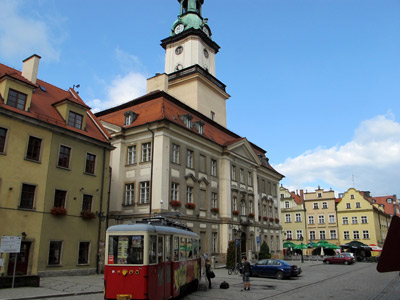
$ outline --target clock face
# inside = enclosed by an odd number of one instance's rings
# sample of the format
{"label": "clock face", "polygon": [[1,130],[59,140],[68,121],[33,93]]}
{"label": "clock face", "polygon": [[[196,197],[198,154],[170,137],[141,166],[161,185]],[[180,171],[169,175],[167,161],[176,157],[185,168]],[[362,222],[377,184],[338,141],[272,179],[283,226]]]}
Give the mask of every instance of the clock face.
{"label": "clock face", "polygon": [[208,36],[210,35],[209,29],[208,28],[204,26],[203,28],[203,32]]}
{"label": "clock face", "polygon": [[204,49],[203,51],[205,58],[208,58],[209,56],[209,51],[208,53],[207,49]]}
{"label": "clock face", "polygon": [[183,47],[182,46],[178,46],[175,50],[176,55],[180,55],[183,51]]}
{"label": "clock face", "polygon": [[174,32],[176,33],[174,34],[178,34],[181,33],[184,29],[184,25],[182,24],[178,24],[175,28]]}

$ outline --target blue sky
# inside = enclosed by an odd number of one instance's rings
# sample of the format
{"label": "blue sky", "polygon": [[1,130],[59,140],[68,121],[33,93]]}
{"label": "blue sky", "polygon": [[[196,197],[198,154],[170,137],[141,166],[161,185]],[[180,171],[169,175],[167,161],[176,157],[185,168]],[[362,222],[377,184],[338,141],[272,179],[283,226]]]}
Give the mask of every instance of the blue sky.
{"label": "blue sky", "polygon": [[[202,16],[209,19],[213,40],[222,47],[216,58],[217,78],[227,85],[227,91],[231,96],[227,103],[228,128],[266,150],[272,164],[287,177],[281,183],[292,189],[312,190],[319,185],[323,188],[343,192],[354,185],[358,189],[371,191],[374,196],[393,194],[400,196],[400,4],[400,0],[258,0],[250,1],[228,0],[205,0]],[[146,79],[164,70],[164,52],[159,41],[169,36],[170,29],[179,12],[179,5],[177,0],[115,0],[111,2],[102,0],[0,0],[0,62],[20,70],[24,59],[35,53],[42,56],[39,69],[39,78],[65,89],[78,84],[81,97],[96,111],[131,100],[145,93]]]}

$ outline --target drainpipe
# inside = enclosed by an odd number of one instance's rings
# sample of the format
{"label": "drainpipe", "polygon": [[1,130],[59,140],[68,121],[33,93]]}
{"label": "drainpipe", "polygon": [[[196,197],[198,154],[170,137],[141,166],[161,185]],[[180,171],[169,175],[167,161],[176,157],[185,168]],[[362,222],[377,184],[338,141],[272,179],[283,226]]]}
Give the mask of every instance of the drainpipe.
{"label": "drainpipe", "polygon": [[150,187],[149,193],[150,191],[149,200],[149,218],[151,218],[152,210],[152,192],[153,174],[153,167],[154,149],[154,133],[149,127],[149,123],[146,123],[146,125],[147,129],[151,132],[152,136],[151,159],[151,168],[150,183]]}
{"label": "drainpipe", "polygon": [[106,149],[104,146],[103,151],[103,157],[102,174],[102,178],[100,200],[100,210],[98,215],[99,223],[98,228],[97,247],[97,253],[96,270],[96,274],[100,274],[99,270],[100,256],[100,243],[101,233],[102,223],[103,211],[102,213],[103,205],[103,195],[104,187],[105,167]]}
{"label": "drainpipe", "polygon": [[110,166],[109,168],[109,177],[108,188],[107,203],[106,220],[106,226],[104,227],[108,228],[109,220],[110,203],[111,187],[112,172],[112,168]]}

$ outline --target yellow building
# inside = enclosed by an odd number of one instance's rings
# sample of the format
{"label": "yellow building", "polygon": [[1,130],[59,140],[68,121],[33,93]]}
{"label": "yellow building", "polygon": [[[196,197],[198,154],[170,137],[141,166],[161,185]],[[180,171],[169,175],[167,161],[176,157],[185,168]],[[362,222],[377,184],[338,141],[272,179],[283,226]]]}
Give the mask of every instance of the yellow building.
{"label": "yellow building", "polygon": [[[46,275],[66,273],[91,273],[101,268],[100,251],[103,242],[105,223],[102,217],[106,213],[109,176],[109,153],[112,148],[109,142],[107,134],[88,107],[73,89],[62,90],[37,78],[40,56],[34,55],[24,61],[22,73],[0,63],[0,236],[18,236],[22,238],[21,250],[16,266],[18,274],[33,274]],[[4,266],[0,268],[0,274],[13,274],[14,254],[3,254]]]}
{"label": "yellow building", "polygon": [[341,201],[337,205],[337,209],[339,236],[339,240],[341,245],[354,240],[359,241],[367,245],[374,244],[382,247],[387,234],[388,228],[390,224],[390,215],[386,214],[383,205],[378,203],[372,198],[370,197],[369,192],[362,192],[350,187],[341,197]]}
{"label": "yellow building", "polygon": [[305,223],[306,216],[304,203],[303,198],[303,191],[301,190],[299,196],[296,192],[291,192],[287,189],[281,185],[280,190],[281,224],[282,224],[283,240],[291,241],[296,244],[304,243],[308,243],[306,231],[306,221]]}
{"label": "yellow building", "polygon": [[336,210],[335,195],[333,190],[325,191],[319,187],[315,192],[304,193],[304,200],[307,220],[307,235],[308,241],[313,242],[323,240],[333,244],[339,245]]}

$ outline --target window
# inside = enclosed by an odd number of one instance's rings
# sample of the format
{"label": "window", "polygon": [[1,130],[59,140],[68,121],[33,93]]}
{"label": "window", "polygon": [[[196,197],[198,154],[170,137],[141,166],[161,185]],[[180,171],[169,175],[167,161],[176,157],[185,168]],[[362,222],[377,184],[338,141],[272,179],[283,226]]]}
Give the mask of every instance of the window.
{"label": "window", "polygon": [[27,151],[26,155],[26,159],[37,161],[39,161],[40,157],[40,154],[42,139],[30,136],[29,138]]}
{"label": "window", "polygon": [[125,119],[124,124],[125,126],[129,126],[130,125],[136,120],[138,116],[139,115],[132,111],[126,111],[124,114]]}
{"label": "window", "polygon": [[320,199],[322,197],[322,193],[318,193],[317,197],[318,196]]}
{"label": "window", "polygon": [[88,153],[87,153],[86,157],[86,161],[85,172],[89,174],[94,174],[95,172],[95,167],[96,155]]}
{"label": "window", "polygon": [[210,114],[211,121],[212,119],[214,122],[215,118],[215,112],[211,111]]}
{"label": "window", "polygon": [[213,208],[217,208],[218,206],[218,194],[213,192],[211,194],[211,205]]}
{"label": "window", "polygon": [[329,223],[335,223],[336,222],[335,217],[335,215],[334,214],[330,214],[329,217]]}
{"label": "window", "polygon": [[326,238],[326,234],[325,230],[321,230],[319,233],[319,236],[321,240],[325,240]]}
{"label": "window", "polygon": [[153,235],[150,235],[149,238],[149,254],[148,252],[149,258],[149,264],[156,264],[157,262],[157,236]]}
{"label": "window", "polygon": [[245,201],[243,200],[241,200],[241,214],[243,215],[247,214],[246,213]]}
{"label": "window", "polygon": [[344,231],[343,235],[344,233],[344,239],[346,240],[350,239],[350,236],[349,231]]}
{"label": "window", "polygon": [[213,159],[211,159],[211,175],[213,176],[217,176],[217,161]]}
{"label": "window", "polygon": [[83,196],[82,211],[92,211],[92,203],[93,197],[92,195],[84,194]]}
{"label": "window", "polygon": [[175,144],[172,144],[172,162],[178,164],[179,164],[179,158],[180,150],[180,146]]}
{"label": "window", "polygon": [[237,207],[237,197],[233,197],[233,211],[237,211],[238,210]]}
{"label": "window", "polygon": [[89,256],[90,242],[80,242],[79,245],[79,251],[78,264],[89,264]]}
{"label": "window", "polygon": [[7,102],[7,105],[17,108],[17,109],[24,110],[25,108],[27,96],[26,94],[10,89],[9,90],[8,98]]}
{"label": "window", "polygon": [[70,111],[69,114],[68,121],[68,125],[75,128],[79,129],[83,128],[82,127],[83,116],[72,111]]}
{"label": "window", "polygon": [[231,170],[231,180],[236,181],[236,166],[232,165]]}
{"label": "window", "polygon": [[296,213],[295,218],[296,218],[296,222],[302,222],[302,220],[301,213]]}
{"label": "window", "polygon": [[244,170],[242,169],[240,169],[239,177],[240,179],[240,183],[244,183]]}
{"label": "window", "polygon": [[253,213],[253,202],[251,199],[249,202],[249,213]]}
{"label": "window", "polygon": [[286,233],[286,238],[289,240],[293,239],[292,231],[291,230],[287,230]]}
{"label": "window", "polygon": [[324,215],[320,215],[319,214],[318,219],[319,224],[325,224],[325,216]]}
{"label": "window", "polygon": [[136,162],[136,145],[132,145],[134,146],[128,146],[128,156],[127,161],[128,159],[127,164],[130,165],[135,164]]}
{"label": "window", "polygon": [[387,202],[388,204],[392,204],[393,203],[393,199],[391,198],[387,198]]}
{"label": "window", "polygon": [[296,233],[296,239],[298,240],[302,240],[303,236],[303,231],[301,230],[297,230]]}
{"label": "window", "polygon": [[35,185],[25,184],[22,185],[22,190],[21,195],[20,204],[19,208],[29,209],[33,209],[34,200],[36,187]]}
{"label": "window", "polygon": [[54,207],[65,207],[66,198],[67,192],[62,190],[55,190],[54,205]]}
{"label": "window", "polygon": [[337,239],[337,234],[336,230],[330,230],[330,239]]}
{"label": "window", "polygon": [[128,206],[134,204],[134,183],[127,183],[129,184],[125,184],[125,202],[124,204]]}
{"label": "window", "polygon": [[145,204],[149,203],[149,181],[143,181],[145,182],[140,182],[140,204]]}
{"label": "window", "polygon": [[348,225],[349,224],[348,219],[348,217],[342,217],[342,224],[344,225]]}
{"label": "window", "polygon": [[328,207],[328,203],[326,202],[322,202],[322,207],[323,209],[327,209]]}
{"label": "window", "polygon": [[354,199],[354,195],[351,195],[351,199]]}
{"label": "window", "polygon": [[109,259],[109,264],[143,264],[144,248],[143,246],[144,242],[144,235],[122,236],[118,236],[114,235],[109,237],[108,249]]}
{"label": "window", "polygon": [[68,168],[69,168],[71,149],[71,148],[61,145],[60,148],[59,154],[58,165],[59,167]]}
{"label": "window", "polygon": [[6,139],[8,130],[5,128],[0,128],[0,153],[4,153],[5,151]]}
{"label": "window", "polygon": [[48,261],[48,265],[59,265],[61,264],[61,260],[62,244],[63,244],[62,241],[50,241],[49,254]]}
{"label": "window", "polygon": [[213,253],[217,253],[217,234],[218,233],[214,232],[212,234],[212,251]]}
{"label": "window", "polygon": [[193,203],[193,187],[189,186],[187,188],[186,195],[186,199],[187,203]]}
{"label": "window", "polygon": [[356,239],[360,239],[359,231],[353,231],[353,238]]}
{"label": "window", "polygon": [[313,204],[313,209],[318,209],[319,207],[318,203],[316,202],[314,203]]}
{"label": "window", "polygon": [[252,173],[250,172],[248,172],[248,181],[247,181],[249,186],[252,186]]}
{"label": "window", "polygon": [[351,209],[351,204],[350,203],[346,203],[346,209]]}
{"label": "window", "polygon": [[310,236],[310,240],[313,241],[311,240],[316,240],[316,235],[315,231],[311,231],[309,232]]}
{"label": "window", "polygon": [[187,161],[186,166],[189,168],[193,168],[194,156],[194,154],[192,150],[187,150]]}
{"label": "window", "polygon": [[370,238],[369,233],[369,231],[367,230],[363,230],[363,239],[369,239]]}
{"label": "window", "polygon": [[151,158],[151,143],[146,143],[142,144],[142,162],[149,162]]}
{"label": "window", "polygon": [[358,224],[358,220],[357,216],[353,216],[352,219],[352,224]]}
{"label": "window", "polygon": [[287,223],[291,223],[291,214],[285,214],[285,222]]}
{"label": "window", "polygon": [[361,208],[361,203],[360,202],[356,202],[356,208]]}
{"label": "window", "polygon": [[179,184],[177,183],[172,182],[171,185],[171,201],[177,201],[179,200],[178,196],[179,190]]}
{"label": "window", "polygon": [[361,216],[361,223],[363,224],[367,224],[368,223],[367,216]]}
{"label": "window", "polygon": [[204,123],[202,122],[198,122],[198,130],[199,134],[204,134]]}
{"label": "window", "polygon": [[290,202],[289,201],[285,201],[284,204],[284,208],[286,209],[290,208]]}
{"label": "window", "polygon": [[314,216],[308,216],[308,224],[314,224]]}

